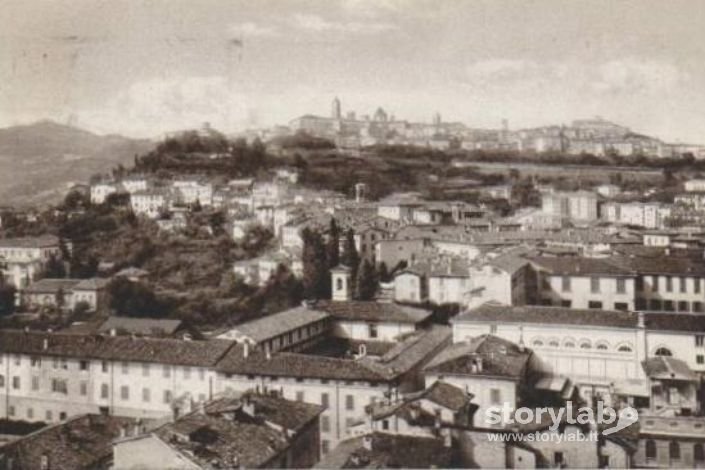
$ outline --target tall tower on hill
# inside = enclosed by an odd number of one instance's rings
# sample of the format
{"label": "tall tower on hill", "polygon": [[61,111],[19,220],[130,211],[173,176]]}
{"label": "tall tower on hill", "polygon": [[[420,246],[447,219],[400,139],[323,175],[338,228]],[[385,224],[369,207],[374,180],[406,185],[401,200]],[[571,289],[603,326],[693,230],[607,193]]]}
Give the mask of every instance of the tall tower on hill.
{"label": "tall tower on hill", "polygon": [[336,97],[335,97],[332,103],[332,108],[331,117],[334,119],[340,119],[341,117],[341,104],[340,100]]}

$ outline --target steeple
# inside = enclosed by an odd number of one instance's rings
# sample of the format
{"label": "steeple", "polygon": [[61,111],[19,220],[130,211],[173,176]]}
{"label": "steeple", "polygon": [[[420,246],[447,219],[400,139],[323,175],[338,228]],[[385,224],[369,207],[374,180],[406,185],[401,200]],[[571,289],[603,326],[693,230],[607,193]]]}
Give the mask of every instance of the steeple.
{"label": "steeple", "polygon": [[335,97],[332,103],[332,107],[331,116],[334,119],[340,119],[341,117],[341,103],[337,96]]}

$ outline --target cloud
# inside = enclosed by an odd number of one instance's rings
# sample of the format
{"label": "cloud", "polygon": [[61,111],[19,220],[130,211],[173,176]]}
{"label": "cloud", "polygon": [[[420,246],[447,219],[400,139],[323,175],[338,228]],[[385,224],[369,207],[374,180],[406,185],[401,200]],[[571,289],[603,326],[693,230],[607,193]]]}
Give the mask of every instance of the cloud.
{"label": "cloud", "polygon": [[399,27],[394,24],[386,22],[370,21],[351,21],[341,22],[328,20],[318,15],[312,14],[299,14],[292,16],[292,25],[296,28],[302,30],[319,33],[369,34],[375,34],[397,30]]}
{"label": "cloud", "polygon": [[634,58],[628,58],[617,60],[611,60],[600,65],[597,69],[597,78],[592,85],[596,91],[614,93],[629,92],[650,94],[665,93],[672,91],[677,87],[688,81],[688,75],[672,64],[653,60],[638,60]]}
{"label": "cloud", "polygon": [[252,37],[271,37],[278,36],[279,32],[274,28],[270,26],[266,26],[253,22],[245,22],[231,25],[228,29],[230,33],[237,36]]}

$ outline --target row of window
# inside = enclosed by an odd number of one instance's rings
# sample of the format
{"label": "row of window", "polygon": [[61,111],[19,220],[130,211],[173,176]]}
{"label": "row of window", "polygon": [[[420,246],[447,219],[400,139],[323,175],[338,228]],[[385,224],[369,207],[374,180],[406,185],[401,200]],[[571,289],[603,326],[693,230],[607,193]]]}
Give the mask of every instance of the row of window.
{"label": "row of window", "polygon": [[[580,349],[593,349],[593,344],[590,340],[584,339],[577,342],[572,339],[564,339],[562,343],[562,347],[568,349],[573,349],[577,347]],[[557,348],[561,347],[561,342],[556,338],[543,339],[539,337],[532,340],[530,344],[534,347],[550,347]],[[633,346],[629,343],[622,343],[613,348],[618,352],[629,353],[633,351]],[[594,349],[605,351],[610,350],[610,344],[606,341],[597,341],[594,346]]]}
{"label": "row of window", "polygon": [[[668,455],[670,460],[681,460],[681,450],[680,443],[676,441],[670,441],[668,448]],[[645,452],[647,460],[657,459],[658,455],[658,449],[655,441],[651,440],[647,440],[645,444]],[[701,443],[695,443],[693,446],[693,458],[695,462],[705,462],[705,446]]]}
{"label": "row of window", "polygon": [[647,302],[645,299],[637,299],[635,306],[637,310],[666,311],[693,312],[705,312],[705,308],[703,302],[699,301],[690,302],[686,301],[681,301],[675,302],[671,300],[652,299]]}
{"label": "row of window", "polygon": [[[600,293],[602,288],[601,283],[601,278],[597,277],[591,277],[590,282],[590,289],[592,293]],[[572,286],[572,278],[569,276],[562,276],[561,281],[561,290],[564,292],[571,292]],[[626,278],[616,278],[616,293],[622,294],[627,293],[626,284]],[[677,277],[678,283],[678,291],[682,293],[688,293],[688,285],[686,277]],[[674,292],[674,277],[670,276],[665,276],[665,292]],[[660,288],[660,276],[651,276],[651,291],[658,292]],[[692,278],[693,293],[701,293],[701,278]],[[644,281],[643,277],[637,277],[635,281],[635,287],[637,291],[644,291]],[[548,278],[544,278],[544,289],[549,290],[551,287]]]}
{"label": "row of window", "polygon": [[[16,407],[13,405],[9,405],[7,413],[10,418],[18,417]],[[52,410],[45,410],[44,421],[48,422],[52,422],[54,418],[54,414]],[[35,420],[35,415],[34,408],[28,407],[26,410],[26,418],[29,420]],[[61,411],[58,415],[59,420],[63,421],[67,419],[67,412]]]}

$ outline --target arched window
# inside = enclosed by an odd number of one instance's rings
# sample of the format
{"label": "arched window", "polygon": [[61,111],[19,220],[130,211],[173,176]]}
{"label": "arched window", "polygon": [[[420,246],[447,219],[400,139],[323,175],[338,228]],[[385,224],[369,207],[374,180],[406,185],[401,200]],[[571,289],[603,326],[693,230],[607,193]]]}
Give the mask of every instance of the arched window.
{"label": "arched window", "polygon": [[564,343],[564,347],[567,348],[575,348],[575,343],[571,341],[568,341]]}
{"label": "arched window", "polygon": [[559,341],[556,339],[550,339],[548,343],[549,346],[552,347],[559,347]]}
{"label": "arched window", "polygon": [[340,278],[339,277],[336,281],[336,290],[342,290],[343,288],[343,280]]}
{"label": "arched window", "polygon": [[696,443],[693,450],[694,460],[697,462],[701,462],[705,461],[705,451],[704,447],[702,443]]}
{"label": "arched window", "polygon": [[545,345],[541,339],[535,339],[534,341],[533,339],[532,345],[536,347],[541,347]]}
{"label": "arched window", "polygon": [[672,356],[672,352],[667,348],[663,347],[659,347],[655,352],[655,355],[658,356]]}
{"label": "arched window", "polygon": [[679,443],[675,441],[671,441],[669,445],[669,456],[671,460],[680,460],[681,455],[680,454],[680,448]]}
{"label": "arched window", "polygon": [[583,340],[585,341],[581,341],[580,345],[580,349],[591,349],[591,344],[589,341]]}
{"label": "arched window", "polygon": [[626,344],[623,344],[618,347],[618,351],[621,352],[632,352],[632,347]]}
{"label": "arched window", "polygon": [[649,459],[656,459],[657,457],[657,448],[655,442],[652,440],[647,440],[646,443],[646,458]]}
{"label": "arched window", "polygon": [[607,350],[608,348],[608,344],[604,342],[601,342],[596,345],[596,349],[601,350]]}

